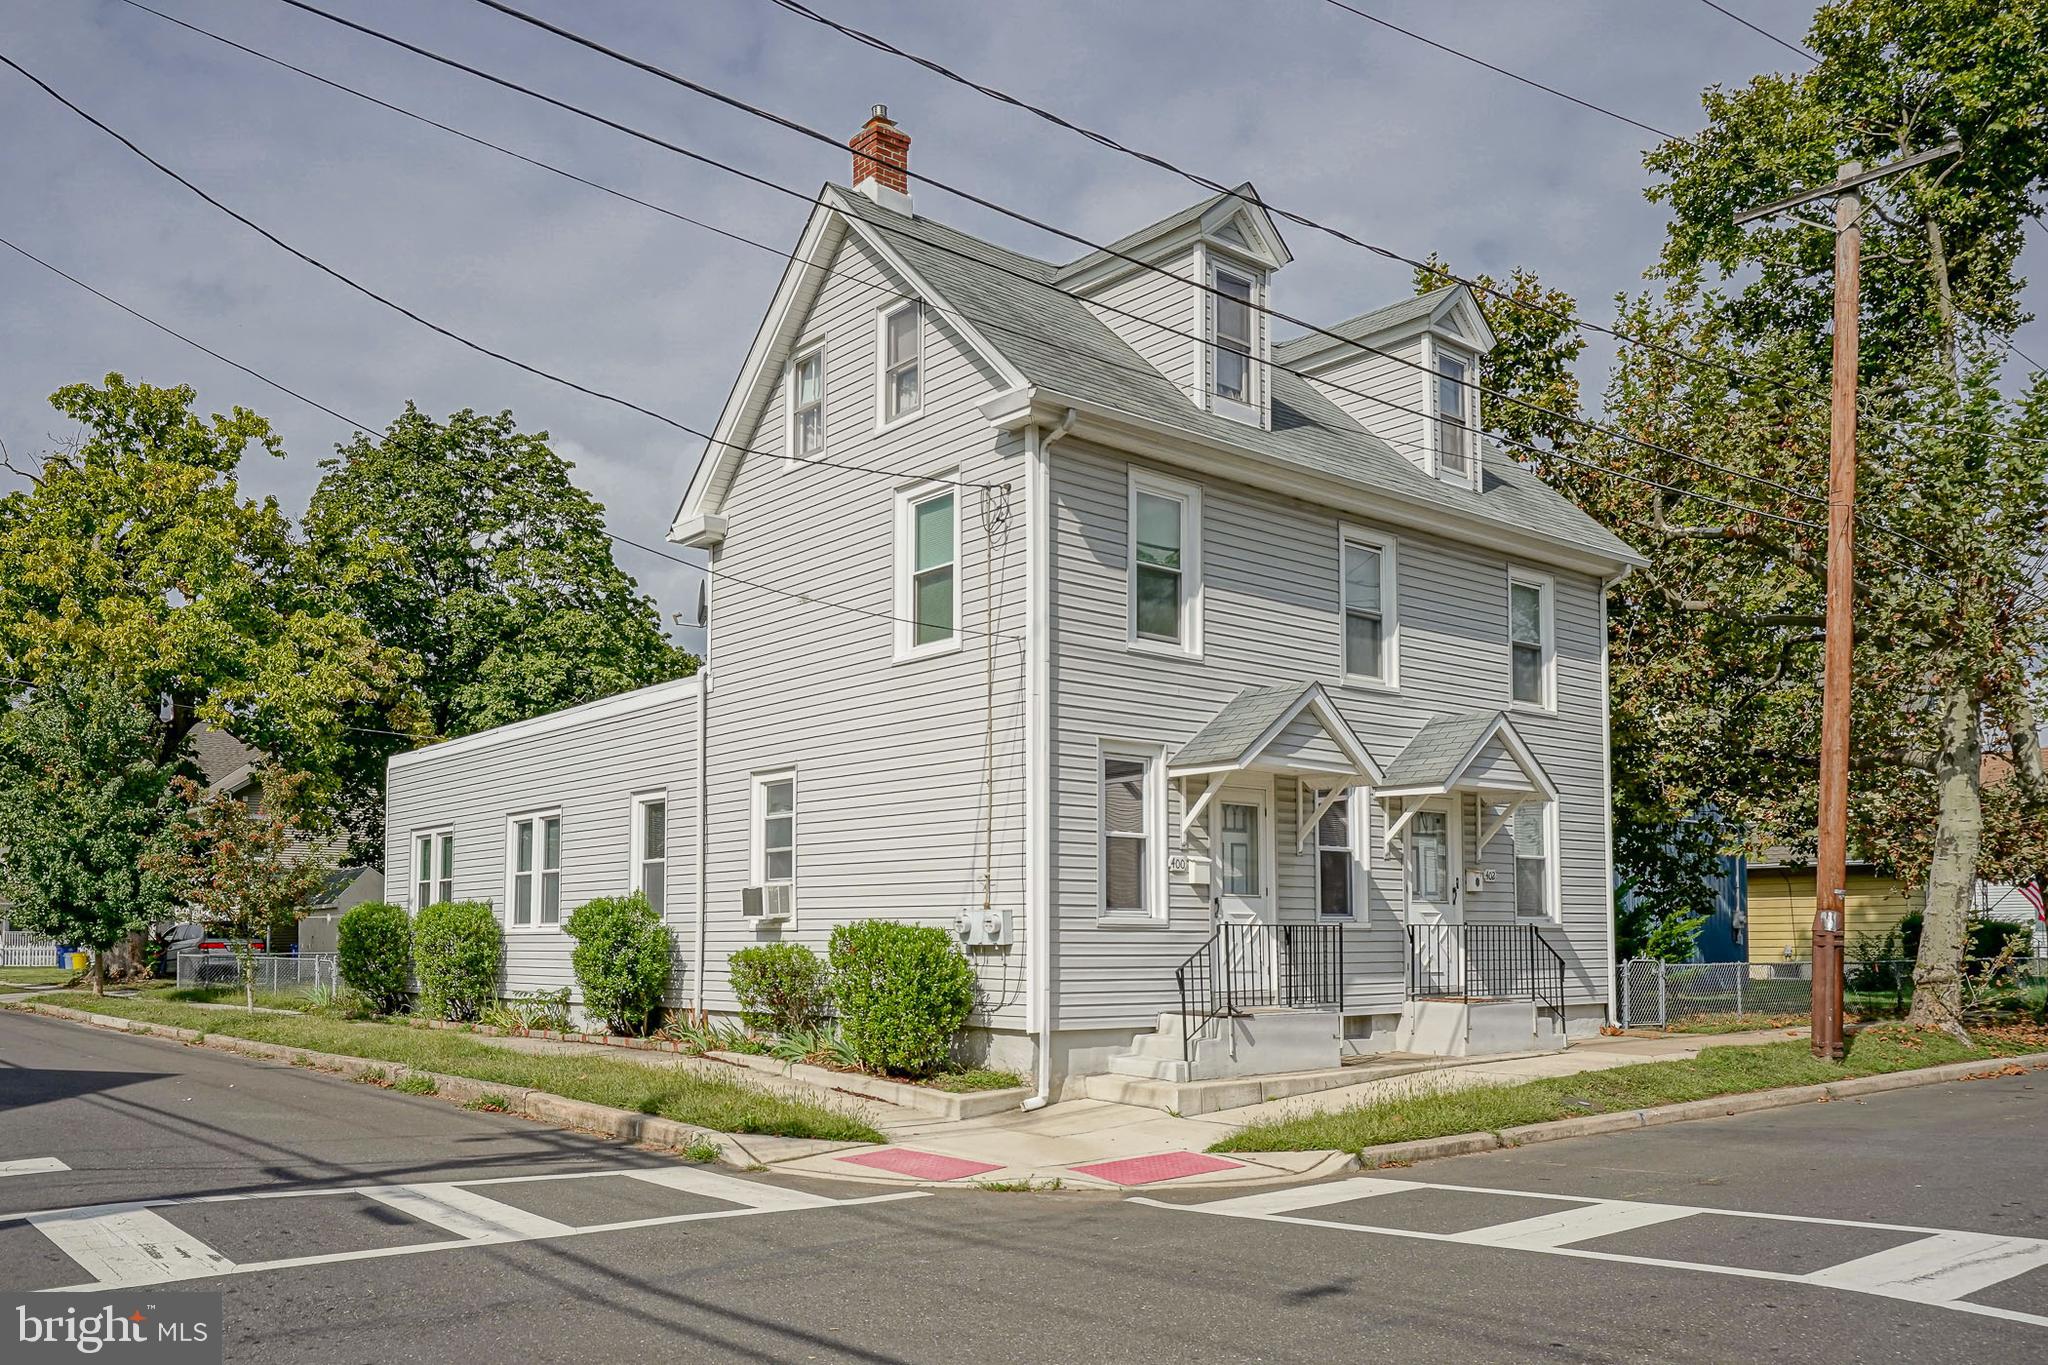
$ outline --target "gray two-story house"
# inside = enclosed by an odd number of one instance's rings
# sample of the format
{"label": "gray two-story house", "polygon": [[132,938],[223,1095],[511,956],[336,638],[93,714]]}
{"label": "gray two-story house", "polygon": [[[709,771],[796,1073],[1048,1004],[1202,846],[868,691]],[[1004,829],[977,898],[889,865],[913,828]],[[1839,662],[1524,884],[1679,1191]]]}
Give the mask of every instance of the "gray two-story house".
{"label": "gray two-story house", "polygon": [[390,879],[416,905],[450,897],[490,899],[505,917],[507,990],[573,985],[561,920],[590,896],[645,889],[674,929],[678,1007],[730,1012],[726,956],[763,940],[824,944],[834,924],[881,916],[954,927],[981,977],[976,1035],[993,1061],[1033,1075],[1041,1094],[1157,1095],[1194,1078],[1334,1068],[1353,1053],[1534,1050],[1599,1026],[1612,999],[1605,587],[1640,560],[1632,550],[1483,439],[1478,363],[1492,339],[1471,292],[1452,286],[1276,342],[1267,303],[1291,254],[1250,186],[1217,195],[1064,265],[1017,253],[917,214],[906,173],[909,140],[879,109],[854,140],[854,186],[822,190],[681,504],[671,538],[709,553],[707,669],[691,678],[400,756],[390,766],[388,829],[411,869]]}

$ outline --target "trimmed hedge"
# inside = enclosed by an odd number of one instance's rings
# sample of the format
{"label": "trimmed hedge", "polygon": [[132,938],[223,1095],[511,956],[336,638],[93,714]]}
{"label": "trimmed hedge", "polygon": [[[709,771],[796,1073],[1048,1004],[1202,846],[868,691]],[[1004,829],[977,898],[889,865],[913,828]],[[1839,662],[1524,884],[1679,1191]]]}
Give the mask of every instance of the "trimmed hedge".
{"label": "trimmed hedge", "polygon": [[431,905],[418,912],[413,931],[415,971],[419,982],[419,1009],[425,1015],[457,1021],[473,1021],[494,1002],[502,948],[502,934],[492,905],[479,901],[456,901]]}
{"label": "trimmed hedge", "polygon": [[920,1078],[945,1068],[951,1059],[953,1039],[971,1014],[977,990],[976,974],[947,929],[877,920],[838,925],[832,932],[829,952],[843,1038],[865,1068],[874,1071]]}
{"label": "trimmed hedge", "polygon": [[576,941],[571,963],[583,993],[584,1010],[603,1019],[614,1034],[644,1035],[663,1002],[670,980],[672,944],[666,925],[639,891],[628,896],[593,899],[571,913],[564,930]]}
{"label": "trimmed hedge", "polygon": [[377,1014],[399,1013],[406,1005],[412,975],[413,935],[411,919],[403,908],[387,902],[367,902],[349,909],[339,919],[337,927],[337,967],[342,982],[366,998]]}
{"label": "trimmed hedge", "polygon": [[832,989],[828,965],[805,945],[773,942],[732,952],[728,960],[731,985],[739,1002],[743,1022],[751,1029],[772,1031],[780,1035],[814,1031],[825,1025],[831,1009]]}

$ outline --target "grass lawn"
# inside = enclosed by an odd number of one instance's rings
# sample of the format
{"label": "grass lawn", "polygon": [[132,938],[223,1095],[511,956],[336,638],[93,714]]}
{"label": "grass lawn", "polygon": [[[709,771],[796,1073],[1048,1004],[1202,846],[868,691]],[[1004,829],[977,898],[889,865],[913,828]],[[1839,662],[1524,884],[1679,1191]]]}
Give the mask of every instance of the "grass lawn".
{"label": "grass lawn", "polygon": [[[197,1004],[221,1004],[239,1006],[245,1005],[244,991],[238,986],[206,986],[182,987],[167,984],[147,991],[145,998],[152,1001]],[[272,991],[259,989],[254,994],[254,1004],[260,1009],[285,1010],[302,1013],[315,1003],[313,995],[305,991]]]}
{"label": "grass lawn", "polygon": [[681,1067],[658,1068],[616,1059],[534,1055],[493,1047],[455,1032],[290,1015],[241,1013],[197,1008],[156,998],[97,998],[85,993],[58,993],[39,997],[39,1001],[157,1024],[392,1063],[519,1089],[535,1089],[720,1131],[868,1142],[885,1140],[873,1127],[843,1109],[777,1095],[728,1079],[704,1076]]}
{"label": "grass lawn", "polygon": [[1842,1065],[1814,1060],[1805,1040],[1760,1045],[1705,1048],[1696,1059],[1643,1063],[1569,1077],[1441,1091],[1420,1082],[1412,1093],[1367,1101],[1333,1112],[1256,1122],[1211,1147],[1210,1151],[1358,1150],[1383,1143],[1473,1132],[1497,1132],[1510,1127],[1594,1113],[1613,1112],[2048,1049],[2048,1036],[2029,1028],[1987,1028],[1973,1033],[1977,1046],[1965,1048],[1946,1035],[1912,1032],[1897,1026],[1871,1026],[1854,1035]]}
{"label": "grass lawn", "polygon": [[68,968],[52,967],[0,967],[0,986],[33,986],[60,985],[70,983],[77,974]]}

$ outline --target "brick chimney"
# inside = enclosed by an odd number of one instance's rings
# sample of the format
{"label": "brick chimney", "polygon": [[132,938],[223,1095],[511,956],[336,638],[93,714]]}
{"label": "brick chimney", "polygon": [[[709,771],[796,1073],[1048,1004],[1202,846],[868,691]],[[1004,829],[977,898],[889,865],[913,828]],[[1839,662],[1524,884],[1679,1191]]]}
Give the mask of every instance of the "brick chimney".
{"label": "brick chimney", "polygon": [[849,141],[853,154],[853,188],[880,204],[905,214],[912,213],[907,174],[910,138],[890,119],[886,105],[876,104],[863,128]]}

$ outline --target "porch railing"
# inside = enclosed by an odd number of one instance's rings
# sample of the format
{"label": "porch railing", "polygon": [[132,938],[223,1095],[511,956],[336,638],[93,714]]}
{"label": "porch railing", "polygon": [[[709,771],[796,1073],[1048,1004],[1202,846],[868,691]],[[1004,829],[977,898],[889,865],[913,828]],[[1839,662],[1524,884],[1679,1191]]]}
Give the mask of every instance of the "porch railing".
{"label": "porch railing", "polygon": [[1530,1000],[1553,1019],[1561,1035],[1565,1027],[1565,964],[1562,956],[1534,923],[1412,925],[1408,925],[1408,997],[1504,1000]]}
{"label": "porch railing", "polygon": [[1343,926],[1338,924],[1299,924],[1225,923],[1218,925],[1204,944],[1175,970],[1183,1023],[1183,1057],[1192,1061],[1193,1040],[1210,1021],[1256,1008],[1340,1009],[1343,1002]]}

